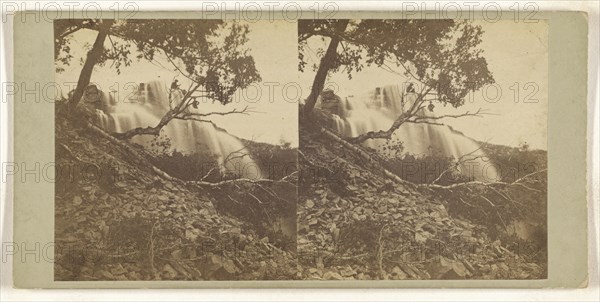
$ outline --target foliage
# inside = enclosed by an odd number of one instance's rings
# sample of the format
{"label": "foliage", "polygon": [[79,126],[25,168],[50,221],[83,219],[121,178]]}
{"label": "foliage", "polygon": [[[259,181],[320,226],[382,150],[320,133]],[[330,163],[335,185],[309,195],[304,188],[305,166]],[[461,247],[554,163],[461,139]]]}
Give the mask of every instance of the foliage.
{"label": "foliage", "polygon": [[[224,104],[231,102],[233,95],[237,89],[242,89],[254,82],[261,80],[253,59],[244,46],[247,42],[248,26],[219,20],[151,19],[142,20],[120,20],[110,27],[108,35],[111,47],[104,48],[97,64],[101,66],[111,61],[118,74],[122,67],[131,65],[134,49],[138,54],[135,59],[154,60],[159,51],[173,64],[175,69],[182,73],[192,81],[201,84],[206,97]],[[55,60],[63,65],[70,65],[73,57],[70,53],[73,33],[82,29],[98,31],[102,20],[76,19],[55,20]],[[57,71],[63,71],[63,67],[57,67]]]}
{"label": "foliage", "polygon": [[469,180],[466,176],[462,175],[456,168],[456,161],[453,157],[444,156],[441,151],[433,148],[429,148],[429,152],[424,154],[412,154],[404,152],[403,142],[396,140],[387,140],[380,150],[375,151],[382,157],[382,163],[384,167],[401,178],[410,182],[417,184],[425,184],[430,183],[439,177],[446,171],[448,171],[438,182],[438,184],[445,185],[456,183],[465,182]]}
{"label": "foliage", "polygon": [[[494,82],[493,78],[482,55],[483,51],[477,47],[481,42],[482,28],[467,21],[443,20],[412,20],[408,19],[374,20],[351,20],[347,27],[342,31],[337,30],[336,23],[341,20],[299,20],[299,70],[303,72],[306,66],[306,52],[309,48],[307,40],[315,35],[322,38],[337,38],[341,40],[336,59],[330,71],[336,72],[343,69],[351,79],[352,72],[360,71],[364,66],[374,66],[390,68],[389,64],[402,68],[405,76],[409,76],[429,87],[435,88],[436,100],[444,104],[448,103],[456,107],[463,105],[466,94]],[[317,50],[317,54],[322,54],[324,50]]]}
{"label": "foliage", "polygon": [[516,148],[512,147],[491,144],[489,143],[481,143],[482,149],[496,166],[501,175],[501,181],[508,182],[512,182],[530,173],[537,171],[542,170],[547,168],[547,152],[543,150],[530,149],[529,145],[525,143]]}
{"label": "foliage", "polygon": [[292,148],[289,142],[281,141],[280,145],[273,145],[265,143],[256,142],[248,140],[243,141],[249,152],[257,162],[262,172],[264,177],[269,179],[278,180],[291,174],[297,170],[297,152],[296,148]]}

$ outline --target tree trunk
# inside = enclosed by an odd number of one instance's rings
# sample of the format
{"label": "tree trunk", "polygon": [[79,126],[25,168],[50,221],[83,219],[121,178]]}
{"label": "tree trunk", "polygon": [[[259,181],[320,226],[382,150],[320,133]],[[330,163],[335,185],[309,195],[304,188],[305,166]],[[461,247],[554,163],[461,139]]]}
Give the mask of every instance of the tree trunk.
{"label": "tree trunk", "polygon": [[[342,39],[334,36],[331,40],[326,52],[321,61],[312,85],[311,92],[306,101],[304,107],[304,116],[310,116],[315,105],[318,97],[324,88],[325,83],[329,70],[332,68],[337,56],[337,48]],[[335,27],[335,32],[340,33],[344,32],[350,20],[339,20]]]}
{"label": "tree trunk", "polygon": [[99,25],[98,34],[91,50],[88,52],[86,60],[80,74],[77,85],[71,100],[69,102],[70,108],[75,108],[80,101],[84,93],[86,88],[90,83],[90,81],[93,69],[101,55],[104,49],[104,43],[109,32],[110,28],[114,22],[114,20],[105,20]]}

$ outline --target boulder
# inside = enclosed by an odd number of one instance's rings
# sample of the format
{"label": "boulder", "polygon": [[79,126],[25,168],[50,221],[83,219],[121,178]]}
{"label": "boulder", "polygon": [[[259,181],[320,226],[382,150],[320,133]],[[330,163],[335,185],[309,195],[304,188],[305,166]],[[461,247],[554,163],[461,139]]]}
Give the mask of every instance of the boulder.
{"label": "boulder", "polygon": [[451,260],[441,256],[431,259],[427,266],[427,270],[433,279],[445,279],[449,280],[456,279],[464,279],[470,274],[464,264],[460,262]]}
{"label": "boulder", "polygon": [[322,110],[331,114],[340,115],[342,114],[342,99],[338,96],[331,90],[324,90],[321,94],[319,98],[319,103]]}
{"label": "boulder", "polygon": [[397,266],[395,266],[392,271],[394,278],[395,279],[401,280],[408,279],[409,276]]}
{"label": "boulder", "polygon": [[207,256],[205,261],[200,268],[202,275],[214,280],[229,280],[235,277],[239,270],[233,262],[232,260],[223,257],[218,255],[211,255]]}
{"label": "boulder", "polygon": [[328,280],[344,280],[344,279],[339,273],[331,271],[328,271],[323,274],[323,279]]}

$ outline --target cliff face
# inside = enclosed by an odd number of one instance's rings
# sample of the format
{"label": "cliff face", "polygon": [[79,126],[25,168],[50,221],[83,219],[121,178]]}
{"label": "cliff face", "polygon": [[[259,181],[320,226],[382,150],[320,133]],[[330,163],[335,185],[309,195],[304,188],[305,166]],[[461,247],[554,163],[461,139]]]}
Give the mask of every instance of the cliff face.
{"label": "cliff face", "polygon": [[293,279],[296,275],[295,245],[285,246],[272,239],[279,238],[259,227],[261,222],[252,216],[241,217],[236,215],[219,192],[232,191],[244,192],[244,187],[205,188],[158,176],[148,161],[132,155],[132,151],[144,152],[134,147],[123,147],[76,121],[69,120],[57,112],[56,127],[56,161],[57,173],[55,205],[55,230],[56,250],[55,280],[186,280]]}
{"label": "cliff face", "polygon": [[[520,216],[502,197],[492,197],[486,186],[470,186],[451,188],[432,187],[407,183],[389,176],[376,156],[369,158],[369,150],[348,144],[312,123],[301,125],[299,163],[301,170],[298,207],[298,239],[299,273],[302,279],[360,279],[538,279],[546,276],[545,249],[545,241],[521,240],[510,234],[510,222]],[[327,125],[327,115],[318,112],[314,114],[320,124]],[[545,195],[541,195],[540,204],[535,206],[545,207]]]}

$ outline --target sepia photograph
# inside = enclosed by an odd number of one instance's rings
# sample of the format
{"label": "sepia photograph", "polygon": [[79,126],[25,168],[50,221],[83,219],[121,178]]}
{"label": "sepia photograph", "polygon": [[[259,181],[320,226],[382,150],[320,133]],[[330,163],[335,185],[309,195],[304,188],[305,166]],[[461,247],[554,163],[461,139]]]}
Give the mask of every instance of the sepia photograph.
{"label": "sepia photograph", "polygon": [[298,20],[298,30],[300,82],[304,91],[299,109],[300,134],[299,161],[300,170],[298,212],[298,273],[301,280],[364,280],[545,279],[547,275],[547,150],[548,38],[546,22],[520,23],[509,20],[491,22],[482,20],[337,19],[333,20]]}
{"label": "sepia photograph", "polygon": [[54,280],[59,281],[225,280],[290,280],[296,278],[297,261],[296,250],[297,154],[298,140],[297,101],[288,99],[282,90],[283,85],[297,81],[297,24],[281,20],[256,22],[182,19],[62,19],[54,21],[54,55],[56,70],[55,81],[66,88],[55,106],[55,143],[57,178],[55,189],[55,249]]}
{"label": "sepia photograph", "polygon": [[178,1],[165,3],[139,1],[44,3],[2,3],[0,72],[2,165],[0,232],[2,239],[0,300],[102,300],[270,300],[415,300],[439,297],[446,300],[571,300],[598,297],[598,144],[597,94],[598,8],[584,1],[579,5],[538,2],[369,2],[365,1],[301,2]]}

